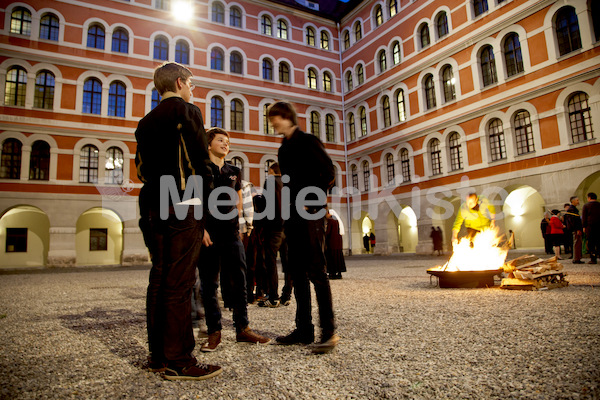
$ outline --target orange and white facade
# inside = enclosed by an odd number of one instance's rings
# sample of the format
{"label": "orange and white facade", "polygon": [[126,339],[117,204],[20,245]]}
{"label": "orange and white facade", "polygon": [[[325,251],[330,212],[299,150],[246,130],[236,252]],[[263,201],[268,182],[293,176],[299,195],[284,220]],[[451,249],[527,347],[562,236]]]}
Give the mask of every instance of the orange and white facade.
{"label": "orange and white facade", "polygon": [[483,193],[496,202],[500,227],[515,233],[517,247],[542,247],[539,223],[545,209],[560,208],[572,196],[600,190],[600,67],[598,11],[592,1],[364,1],[350,6],[338,22],[314,2],[288,3],[265,1],[184,1],[190,10],[175,9],[176,0],[70,0],[60,1],[27,0],[1,3],[0,21],[0,266],[128,264],[147,260],[147,253],[137,223],[137,193],[141,185],[135,174],[135,127],[157,100],[152,81],[153,69],[165,60],[183,62],[194,72],[194,102],[203,112],[206,127],[219,125],[231,132],[232,161],[243,168],[244,178],[261,188],[267,164],[276,160],[280,137],[274,135],[263,115],[267,105],[277,100],[288,100],[296,105],[301,129],[320,135],[336,165],[337,185],[329,201],[343,222],[345,247],[358,254],[364,232],[371,231],[378,237],[375,252],[431,252],[430,227],[441,226],[447,238],[461,197],[470,189]]}

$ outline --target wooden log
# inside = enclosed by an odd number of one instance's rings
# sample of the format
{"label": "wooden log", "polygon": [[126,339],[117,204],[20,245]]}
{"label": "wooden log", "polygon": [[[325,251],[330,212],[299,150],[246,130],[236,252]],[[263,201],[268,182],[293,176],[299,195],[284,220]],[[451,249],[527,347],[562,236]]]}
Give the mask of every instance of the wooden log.
{"label": "wooden log", "polygon": [[534,255],[524,255],[509,261],[505,264],[507,264],[512,267],[516,268],[522,265],[529,263],[538,259],[539,258]]}

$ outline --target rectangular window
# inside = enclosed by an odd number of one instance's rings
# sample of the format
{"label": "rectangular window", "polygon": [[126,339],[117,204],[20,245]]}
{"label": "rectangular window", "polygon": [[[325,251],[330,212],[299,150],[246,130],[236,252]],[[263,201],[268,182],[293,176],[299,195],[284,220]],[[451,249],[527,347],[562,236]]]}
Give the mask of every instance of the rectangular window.
{"label": "rectangular window", "polygon": [[7,253],[14,252],[27,252],[27,238],[28,228],[6,228],[6,246],[5,250]]}
{"label": "rectangular window", "polygon": [[107,228],[90,228],[90,239],[89,243],[90,243],[89,247],[90,251],[107,251]]}

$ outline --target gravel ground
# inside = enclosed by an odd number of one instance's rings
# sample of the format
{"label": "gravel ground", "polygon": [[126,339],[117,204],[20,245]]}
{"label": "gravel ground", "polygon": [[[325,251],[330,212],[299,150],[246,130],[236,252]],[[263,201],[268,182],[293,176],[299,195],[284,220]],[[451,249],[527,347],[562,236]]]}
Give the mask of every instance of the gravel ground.
{"label": "gravel ground", "polygon": [[[224,372],[216,378],[199,382],[170,382],[141,368],[147,357],[145,322],[145,291],[148,268],[86,268],[79,270],[35,270],[27,272],[0,271],[0,399],[424,399],[599,399],[600,391],[600,265],[575,265],[564,261],[569,287],[544,291],[515,291],[499,289],[442,289],[432,286],[426,269],[441,263],[441,258],[403,255],[395,256],[348,256],[344,279],[331,282],[341,343],[331,354],[313,355],[305,346],[290,346],[237,344],[229,311],[224,313],[223,343],[214,354],[199,353],[200,339],[195,351],[200,361],[223,366]],[[272,338],[293,330],[295,305],[273,309],[249,306],[251,328]]]}

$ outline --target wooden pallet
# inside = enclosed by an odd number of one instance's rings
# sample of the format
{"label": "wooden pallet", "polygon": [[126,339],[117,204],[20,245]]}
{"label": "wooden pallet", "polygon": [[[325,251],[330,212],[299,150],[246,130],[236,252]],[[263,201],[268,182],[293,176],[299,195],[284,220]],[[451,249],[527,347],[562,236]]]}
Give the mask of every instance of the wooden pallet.
{"label": "wooden pallet", "polygon": [[566,272],[544,272],[546,273],[532,275],[532,279],[510,278],[506,278],[502,279],[500,287],[503,289],[520,290],[545,290],[569,286],[568,285],[568,281],[565,280]]}
{"label": "wooden pallet", "polygon": [[563,265],[559,263],[556,257],[554,257],[544,260],[532,255],[526,255],[505,263],[504,270],[509,276],[501,281],[501,288],[505,289],[522,290],[544,290],[558,288],[568,286],[568,281],[564,280],[567,273],[563,271]]}

